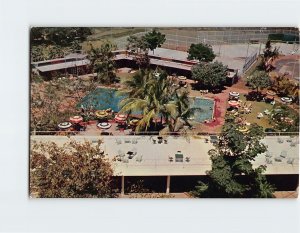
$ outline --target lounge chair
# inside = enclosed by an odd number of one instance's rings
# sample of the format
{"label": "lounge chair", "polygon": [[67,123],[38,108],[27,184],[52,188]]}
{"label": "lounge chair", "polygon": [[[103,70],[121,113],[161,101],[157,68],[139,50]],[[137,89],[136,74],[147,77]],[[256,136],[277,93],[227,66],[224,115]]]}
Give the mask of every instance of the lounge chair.
{"label": "lounge chair", "polygon": [[133,155],[136,155],[137,154],[137,150],[138,149],[134,148],[131,150],[133,153]]}
{"label": "lounge chair", "polygon": [[287,157],[287,151],[283,150],[284,151],[281,151],[280,157],[285,158]]}
{"label": "lounge chair", "polygon": [[282,162],[282,158],[280,157],[276,157],[274,160],[277,162]]}
{"label": "lounge chair", "polygon": [[270,158],[266,158],[266,163],[268,164],[272,164],[273,163],[271,159]]}
{"label": "lounge chair", "polygon": [[293,140],[290,144],[291,147],[295,147],[296,146],[296,142],[294,141]]}
{"label": "lounge chair", "polygon": [[283,143],[284,142],[282,138],[277,138],[277,142],[279,143]]}
{"label": "lounge chair", "polygon": [[118,156],[120,157],[124,157],[125,155],[125,154],[122,150],[118,150]]}
{"label": "lounge chair", "polygon": [[271,158],[272,156],[272,155],[268,150],[265,155],[266,158]]}
{"label": "lounge chair", "polygon": [[168,160],[169,158],[169,162],[173,162],[173,157],[169,156]]}
{"label": "lounge chair", "polygon": [[287,163],[293,165],[294,162],[294,158],[289,158],[287,161]]}
{"label": "lounge chair", "polygon": [[164,144],[167,144],[168,143],[167,139],[164,139]]}
{"label": "lounge chair", "polygon": [[116,142],[119,146],[119,144],[123,144],[122,143],[121,139],[116,139]]}
{"label": "lounge chair", "polygon": [[142,162],[142,159],[143,155],[140,155],[136,157],[136,161],[138,162]]}
{"label": "lounge chair", "polygon": [[137,144],[138,142],[138,140],[136,139],[132,139],[132,144]]}
{"label": "lounge chair", "polygon": [[124,143],[131,143],[131,140],[129,139],[124,139]]}
{"label": "lounge chair", "polygon": [[129,163],[129,159],[127,158],[122,158],[122,162],[125,163]]}

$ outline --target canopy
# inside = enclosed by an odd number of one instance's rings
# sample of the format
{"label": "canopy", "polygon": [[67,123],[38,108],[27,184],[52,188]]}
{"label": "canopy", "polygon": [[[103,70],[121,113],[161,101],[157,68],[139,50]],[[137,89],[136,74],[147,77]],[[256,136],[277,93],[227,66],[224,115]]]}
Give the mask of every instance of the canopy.
{"label": "canopy", "polygon": [[75,123],[79,123],[83,121],[83,118],[80,116],[72,116],[74,117],[70,117],[69,121],[70,119],[70,122]]}
{"label": "canopy", "polygon": [[111,124],[106,122],[102,122],[102,123],[97,124],[97,128],[98,127],[102,129],[109,129],[111,126]]}
{"label": "canopy", "polygon": [[229,95],[235,97],[239,97],[241,95],[237,92],[230,92]]}
{"label": "canopy", "polygon": [[228,100],[228,104],[232,107],[239,107],[240,103],[239,102],[234,100],[230,100],[229,102]]}
{"label": "canopy", "polygon": [[178,76],[178,79],[181,80],[185,80],[188,79],[184,76]]}
{"label": "canopy", "polygon": [[271,96],[275,96],[276,94],[274,91],[270,90],[269,89],[266,93],[266,94]]}
{"label": "canopy", "polygon": [[292,99],[288,97],[283,97],[280,99],[284,102],[288,103],[292,102]]}
{"label": "canopy", "polygon": [[65,122],[58,124],[58,127],[61,129],[66,129],[71,127],[73,125],[69,122]]}
{"label": "canopy", "polygon": [[118,122],[124,122],[126,120],[127,116],[128,115],[122,114],[118,114],[115,116],[115,120]]}
{"label": "canopy", "polygon": [[132,119],[131,121],[130,119],[130,123],[131,125],[135,125],[140,121],[136,119]]}
{"label": "canopy", "polygon": [[95,112],[96,117],[100,118],[104,118],[108,116],[108,113],[106,111],[102,110],[99,110]]}

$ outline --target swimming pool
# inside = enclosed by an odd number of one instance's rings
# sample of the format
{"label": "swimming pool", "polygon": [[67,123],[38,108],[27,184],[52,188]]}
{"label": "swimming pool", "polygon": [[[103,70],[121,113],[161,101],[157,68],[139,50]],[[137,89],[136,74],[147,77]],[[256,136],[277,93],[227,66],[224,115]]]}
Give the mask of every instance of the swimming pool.
{"label": "swimming pool", "polygon": [[[113,111],[117,112],[120,110],[119,103],[121,100],[125,98],[125,95],[119,95],[115,89],[102,88],[98,88],[92,92],[87,95],[78,103],[77,107],[84,106],[85,108],[92,105],[95,109],[100,110],[111,108]],[[205,120],[212,119],[214,103],[214,101],[210,99],[205,99],[197,97],[190,97],[190,105],[194,110],[194,115],[192,119],[198,122],[204,122]]]}

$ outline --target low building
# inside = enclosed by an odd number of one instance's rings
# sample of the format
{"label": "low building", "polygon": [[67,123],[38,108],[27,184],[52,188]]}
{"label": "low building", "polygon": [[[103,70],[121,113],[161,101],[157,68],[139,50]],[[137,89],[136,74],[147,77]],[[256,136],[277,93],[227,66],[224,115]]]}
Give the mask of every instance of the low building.
{"label": "low building", "polygon": [[[192,190],[199,180],[204,181],[208,178],[206,171],[211,170],[211,161],[208,151],[215,148],[212,142],[206,140],[208,136],[190,136],[190,138],[169,136],[165,136],[166,142],[152,142],[157,138],[154,136],[147,136],[101,136],[103,143],[101,146],[106,156],[110,161],[114,170],[115,180],[118,184],[122,193],[128,184],[137,180],[143,180],[152,188],[159,192],[183,192]],[[269,154],[259,154],[252,163],[255,168],[263,164],[267,166],[265,173],[268,180],[275,184],[278,190],[294,190],[298,187],[299,179],[299,150],[298,137],[294,137],[293,140],[298,142],[292,147],[289,136],[266,136],[262,141],[268,148]],[[71,140],[75,140],[79,142],[88,141],[92,143],[97,143],[100,138],[99,136],[74,136],[69,138],[65,136],[31,136],[32,143],[39,142],[55,142],[59,147]],[[114,160],[118,154],[124,154],[125,161]],[[129,151],[135,151],[136,155],[129,157]],[[286,155],[281,157],[282,151],[285,151]],[[280,143],[278,138],[281,139]]]}
{"label": "low building", "polygon": [[90,60],[87,58],[87,54],[73,53],[61,58],[59,58],[31,63],[32,67],[32,69],[39,73],[42,76],[50,78],[59,75],[59,74],[64,75],[70,74],[77,75],[84,74],[88,73],[89,69]]}

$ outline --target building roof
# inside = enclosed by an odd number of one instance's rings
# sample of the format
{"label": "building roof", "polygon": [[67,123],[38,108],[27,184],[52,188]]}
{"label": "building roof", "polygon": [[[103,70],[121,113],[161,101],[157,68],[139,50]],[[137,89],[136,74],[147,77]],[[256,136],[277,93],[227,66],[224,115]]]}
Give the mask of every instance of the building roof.
{"label": "building roof", "polygon": [[75,61],[67,62],[60,63],[47,65],[41,66],[37,66],[36,69],[37,69],[41,72],[46,72],[58,70],[65,69],[73,67],[78,67],[90,64],[90,61],[88,59],[84,59],[84,60]]}
{"label": "building roof", "polygon": [[[198,138],[191,136],[188,141],[185,137],[177,137],[167,136],[167,144],[153,144],[150,136],[101,136],[103,143],[102,147],[104,151],[113,165],[115,175],[134,176],[157,176],[178,175],[182,176],[193,175],[206,175],[206,171],[211,169],[211,161],[207,151],[214,148],[213,143],[205,143],[205,136]],[[273,155],[272,160],[280,155],[281,151],[287,151],[287,158],[280,162],[273,161],[273,164],[266,164],[266,158],[264,154],[259,154],[253,163],[254,168],[260,165],[268,165],[265,174],[299,174],[299,144],[292,148],[287,141],[288,136],[282,136],[284,143],[277,143],[278,136],[267,136],[262,140],[268,147],[269,152]],[[78,136],[69,137],[60,136],[31,136],[31,140],[47,142],[55,142],[61,146],[69,140],[97,142],[100,136]],[[125,154],[135,148],[138,154],[127,163],[119,162],[113,162],[113,158],[121,151]],[[179,150],[183,155],[183,162],[176,162],[175,157]],[[124,139],[132,140],[137,139],[137,144],[128,143],[124,143]],[[295,160],[293,165],[287,163],[288,158]],[[141,162],[136,161],[136,157],[143,157]],[[122,140],[121,144],[116,143],[117,138]],[[174,158],[173,162],[169,162],[169,156]],[[189,157],[189,161],[186,161],[186,157]]]}
{"label": "building roof", "polygon": [[37,66],[44,63],[55,62],[64,61],[65,59],[69,59],[73,58],[82,59],[87,57],[87,54],[73,53],[71,53],[62,58],[58,58],[52,59],[41,61],[35,62],[31,62],[32,65],[37,65]]}

